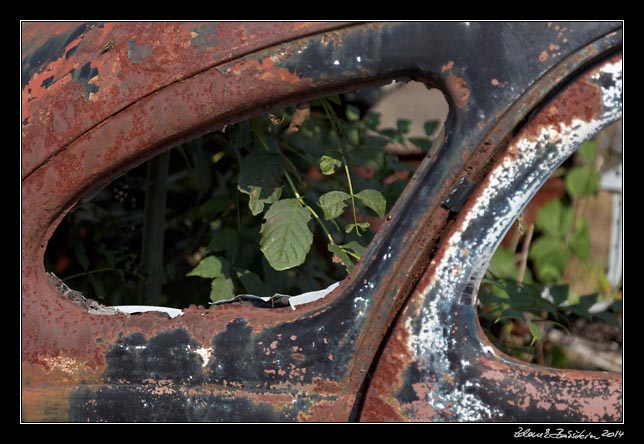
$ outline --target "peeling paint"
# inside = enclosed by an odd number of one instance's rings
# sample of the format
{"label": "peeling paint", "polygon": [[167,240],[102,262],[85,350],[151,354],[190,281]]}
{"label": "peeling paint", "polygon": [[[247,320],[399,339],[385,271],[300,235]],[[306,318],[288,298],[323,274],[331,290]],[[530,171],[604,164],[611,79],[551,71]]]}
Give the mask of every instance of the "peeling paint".
{"label": "peeling paint", "polygon": [[[469,46],[459,38],[451,40],[454,60],[469,70],[443,71],[445,49],[427,43],[464,27],[447,23],[305,23],[167,24],[122,22],[97,26],[65,44],[57,57],[35,69],[23,91],[23,230],[22,247],[23,405],[24,420],[91,421],[339,421],[354,420],[511,419],[510,402],[527,406],[540,417],[575,418],[616,418],[620,413],[611,407],[622,400],[614,376],[542,371],[536,383],[554,390],[562,386],[567,398],[557,404],[544,398],[539,412],[529,393],[514,392],[511,400],[497,389],[500,375],[507,384],[536,374],[508,362],[477,335],[472,310],[476,280],[468,261],[443,270],[467,280],[457,285],[452,312],[444,310],[440,333],[446,339],[432,350],[444,352],[436,366],[419,364],[425,346],[409,337],[424,325],[406,320],[428,306],[411,289],[424,289],[428,281],[422,272],[432,273],[442,263],[450,230],[463,221],[468,205],[453,213],[458,217],[451,223],[441,203],[465,169],[478,184],[503,151],[505,138],[567,75],[619,46],[618,23],[571,24],[570,44],[535,66],[540,50],[553,42],[557,32],[531,32],[545,27],[538,23],[474,25],[467,29]],[[213,311],[191,306],[173,320],[159,314],[89,316],[84,308],[61,297],[45,276],[41,256],[54,227],[82,196],[174,142],[244,118],[276,103],[294,103],[371,82],[377,83],[408,75],[430,78],[443,87],[456,107],[446,145],[431,159],[423,163],[354,272],[332,293],[293,312],[287,307],[267,310],[246,306],[222,306]],[[471,41],[479,37],[481,51],[492,56],[506,54],[509,36],[518,37],[529,34],[537,43],[503,63],[489,64],[490,58],[470,53]],[[601,77],[577,86],[587,115],[595,115],[602,105],[599,85],[615,81],[608,73],[596,73]],[[139,67],[126,56],[126,40],[154,35],[153,50]],[[551,119],[572,127],[577,123],[559,108],[550,106]],[[358,402],[365,387],[370,387],[364,410]],[[117,43],[101,57],[100,51],[109,40]],[[61,356],[77,360],[78,368],[66,365]],[[503,79],[503,88],[492,88],[493,79]],[[48,89],[41,85],[48,76],[55,76]],[[476,257],[479,250],[466,248],[468,258]],[[591,395],[606,404],[590,403]],[[408,347],[416,343],[416,355]]]}

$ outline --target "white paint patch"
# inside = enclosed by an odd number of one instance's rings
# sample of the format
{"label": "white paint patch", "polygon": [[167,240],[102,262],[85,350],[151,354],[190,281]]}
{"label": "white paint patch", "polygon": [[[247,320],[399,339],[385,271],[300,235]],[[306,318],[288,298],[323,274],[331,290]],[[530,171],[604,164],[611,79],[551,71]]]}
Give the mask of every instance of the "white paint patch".
{"label": "white paint patch", "polygon": [[211,359],[213,354],[213,350],[211,347],[205,348],[202,347],[195,350],[195,353],[201,356],[203,362],[202,363],[202,367],[206,367]]}
{"label": "white paint patch", "polygon": [[361,58],[362,57],[358,56],[357,55],[356,60],[359,64],[361,62]]}
{"label": "white paint patch", "polygon": [[336,66],[338,66],[340,64],[339,60],[336,60],[332,63]]}
{"label": "white paint patch", "polygon": [[297,305],[300,305],[316,301],[323,298],[334,290],[339,286],[340,282],[336,282],[325,289],[317,291],[308,292],[295,296],[289,297],[289,304],[294,311]]}
{"label": "white paint patch", "polygon": [[128,305],[124,305],[120,306],[115,306],[111,307],[123,313],[130,314],[149,312],[149,311],[160,312],[166,313],[172,318],[183,315],[183,311],[179,309],[166,307],[156,306],[129,305]]}

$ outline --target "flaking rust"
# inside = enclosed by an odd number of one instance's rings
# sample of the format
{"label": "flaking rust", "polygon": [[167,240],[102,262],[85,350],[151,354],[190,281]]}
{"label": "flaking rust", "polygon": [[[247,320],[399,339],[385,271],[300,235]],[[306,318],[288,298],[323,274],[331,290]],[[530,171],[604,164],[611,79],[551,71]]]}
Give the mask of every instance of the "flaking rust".
{"label": "flaking rust", "polygon": [[[445,244],[451,230],[459,230],[468,212],[477,215],[480,227],[501,224],[473,210],[471,202],[453,213],[460,218],[450,222],[449,211],[440,205],[461,176],[478,183],[505,150],[504,140],[544,97],[569,74],[619,46],[618,24],[572,24],[586,33],[569,33],[570,47],[583,48],[573,54],[553,52],[545,62],[527,72],[520,58],[491,66],[488,60],[504,53],[506,41],[499,36],[530,34],[544,45],[524,48],[531,60],[557,36],[537,33],[542,24],[489,24],[491,31],[484,36],[489,57],[472,56],[471,47],[449,36],[458,30],[447,23],[151,23],[122,22],[83,26],[67,35],[73,25],[26,25],[23,46],[32,56],[43,46],[55,49],[41,66],[26,65],[23,93],[22,250],[22,329],[23,421],[313,421],[445,419],[507,420],[489,405],[498,397],[498,373],[481,374],[495,364],[516,381],[518,369],[497,355],[472,324],[473,286],[458,295],[459,305],[450,306],[450,293],[427,298],[417,291],[406,306],[413,288],[428,290],[432,275],[443,262],[444,281],[457,290],[473,259],[482,257],[479,244]],[[455,106],[453,118],[460,125],[447,129],[446,144],[421,165],[361,261],[332,294],[297,309],[222,305],[212,310],[192,306],[173,320],[162,314],[92,316],[85,307],[61,296],[43,270],[43,255],[54,228],[78,201],[130,168],[183,141],[282,105],[294,105],[356,87],[411,75],[440,84]],[[591,393],[602,393],[606,385],[614,388],[616,377],[596,374],[591,392],[578,373],[559,372],[560,378],[569,378],[568,397],[579,400],[582,411],[602,416],[596,406],[584,406]],[[587,97],[610,88],[610,73],[597,70],[585,88]],[[449,58],[434,39],[454,41]],[[419,361],[426,351],[439,359],[439,365]],[[62,38],[37,37],[39,26]],[[515,108],[511,89],[526,92]],[[486,112],[470,119],[473,103]],[[503,89],[490,84],[490,78],[503,79]],[[471,72],[488,72],[481,84]],[[445,339],[427,346],[421,337]],[[431,322],[431,335],[417,314]],[[533,133],[537,140],[558,133]],[[99,54],[111,39],[114,47]],[[438,310],[427,310],[425,298]],[[513,162],[522,157],[518,145]],[[620,391],[605,399],[619,399]],[[607,95],[600,93],[606,109]]]}
{"label": "flaking rust", "polygon": [[[512,421],[539,422],[562,421],[620,421],[622,417],[621,375],[601,372],[567,371],[535,367],[506,356],[494,348],[484,336],[476,318],[476,298],[472,297],[495,249],[521,210],[545,180],[581,143],[594,135],[603,127],[621,117],[621,98],[622,92],[621,55],[615,55],[569,84],[544,106],[513,140],[461,212],[447,239],[419,283],[402,315],[406,322],[397,324],[378,364],[365,403],[363,417],[367,420],[386,410],[388,416],[420,421]],[[390,363],[407,356],[403,369],[404,384],[391,395],[393,387],[385,384],[392,379]]]}

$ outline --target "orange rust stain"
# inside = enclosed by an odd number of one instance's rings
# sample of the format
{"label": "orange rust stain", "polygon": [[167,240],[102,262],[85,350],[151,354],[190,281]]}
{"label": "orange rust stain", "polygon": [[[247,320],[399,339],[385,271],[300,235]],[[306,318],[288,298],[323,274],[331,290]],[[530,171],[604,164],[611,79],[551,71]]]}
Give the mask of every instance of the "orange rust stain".
{"label": "orange rust stain", "polygon": [[549,46],[549,50],[552,51],[558,50],[559,48],[559,46],[553,43],[552,42]]}
{"label": "orange rust stain", "polygon": [[589,74],[571,84],[559,94],[555,102],[549,104],[519,136],[521,139],[526,138],[533,139],[539,136],[543,127],[550,126],[559,127],[563,124],[570,126],[573,120],[578,119],[588,122],[597,117],[603,111],[603,106],[601,90],[598,85],[587,80],[595,71],[591,71]]}
{"label": "orange rust stain", "polygon": [[454,63],[453,61],[449,61],[449,62],[441,67],[441,72],[445,73],[453,68]]}
{"label": "orange rust stain", "polygon": [[266,81],[273,80],[277,80],[285,82],[294,83],[300,80],[298,76],[285,68],[277,68],[270,57],[266,57],[260,61],[256,59],[246,59],[230,67],[227,71],[237,76],[245,75],[249,72],[251,73],[256,72],[254,75],[259,78]]}
{"label": "orange rust stain", "polygon": [[297,420],[301,422],[313,421],[314,422],[324,421],[333,422],[343,422],[347,421],[347,413],[341,408],[338,407],[346,402],[344,399],[339,399],[335,401],[320,401],[313,406],[309,415],[302,412],[299,413]]}
{"label": "orange rust stain", "polygon": [[339,393],[343,391],[343,386],[336,381],[329,380],[321,378],[313,378],[313,391],[319,393],[331,393],[335,394]]}
{"label": "orange rust stain", "polygon": [[453,99],[455,103],[458,108],[465,108],[469,100],[470,95],[470,91],[465,80],[461,77],[454,74],[450,73],[446,80],[446,84],[447,88],[450,92]]}
{"label": "orange rust stain", "polygon": [[500,82],[495,78],[491,80],[491,84],[494,86],[498,86]]}
{"label": "orange rust stain", "polygon": [[541,52],[538,58],[540,62],[545,62],[548,58],[548,54],[545,50]]}
{"label": "orange rust stain", "polygon": [[300,353],[294,353],[293,352],[292,357],[297,360],[302,361],[305,359],[304,355]]}
{"label": "orange rust stain", "polygon": [[[370,386],[366,395],[362,419],[366,421],[402,420],[401,407],[394,395],[402,388],[404,383],[402,370],[409,367],[413,359],[411,351],[408,346],[409,332],[403,325],[399,323],[392,334],[372,376]],[[401,317],[407,319],[410,315],[410,307],[404,309]]]}
{"label": "orange rust stain", "polygon": [[22,420],[26,422],[44,422],[69,421],[71,390],[75,387],[71,386],[58,386],[60,387],[36,388],[23,388],[22,393]]}

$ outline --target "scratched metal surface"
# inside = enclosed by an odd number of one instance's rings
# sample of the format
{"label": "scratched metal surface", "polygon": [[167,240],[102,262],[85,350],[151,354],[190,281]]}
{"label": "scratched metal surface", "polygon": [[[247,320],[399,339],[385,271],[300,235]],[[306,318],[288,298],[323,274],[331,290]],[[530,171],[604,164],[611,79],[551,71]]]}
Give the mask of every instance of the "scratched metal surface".
{"label": "scratched metal surface", "polygon": [[[552,92],[564,84],[576,89],[567,109],[553,113],[547,123],[614,119],[596,99],[609,87],[593,78],[571,82],[575,74],[621,48],[621,32],[617,23],[462,23],[258,24],[169,23],[24,24],[23,34],[22,418],[26,421],[248,421],[446,420],[508,420],[533,417],[537,420],[618,420],[621,416],[621,376],[537,369],[511,361],[489,348],[477,327],[472,294],[482,264],[455,253],[459,237],[482,261],[521,204],[491,206],[505,212],[500,220],[476,204],[491,189],[511,198],[522,189],[524,199],[544,176],[538,155],[516,164],[523,173],[508,176],[504,186],[490,187],[496,170],[515,153],[523,160],[522,141],[538,143],[545,113],[534,114],[548,99],[555,101],[569,89],[550,99]],[[385,83],[392,78],[420,80],[443,90],[451,106],[442,147],[426,158],[356,269],[329,297],[296,309],[222,306],[214,310],[187,308],[184,315],[170,320],[161,314],[95,316],[61,296],[46,277],[43,265],[45,246],[57,224],[81,199],[126,170],[181,141],[280,105],[298,102],[363,85]],[[457,215],[440,205],[462,177],[478,185]],[[513,396],[493,398],[510,381],[522,381],[524,389]],[[554,127],[551,139],[565,136],[564,127]],[[562,386],[568,395],[562,402],[553,396]],[[465,377],[480,382],[474,388],[464,385]],[[462,272],[452,275],[445,270],[457,265]],[[581,140],[565,143],[568,152]],[[451,348],[453,339],[467,339]],[[445,330],[433,329],[439,320]]]}

